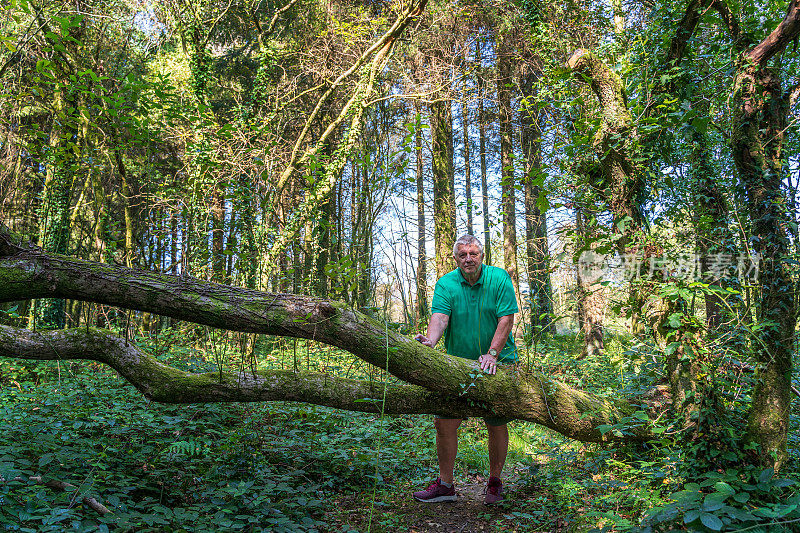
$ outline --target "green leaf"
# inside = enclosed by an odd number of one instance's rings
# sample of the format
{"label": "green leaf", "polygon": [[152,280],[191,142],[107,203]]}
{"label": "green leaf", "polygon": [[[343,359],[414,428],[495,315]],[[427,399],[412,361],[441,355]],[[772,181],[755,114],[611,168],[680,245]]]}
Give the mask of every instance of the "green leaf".
{"label": "green leaf", "polygon": [[684,524],[688,524],[696,520],[700,517],[701,513],[698,509],[694,509],[689,511],[684,515]]}
{"label": "green leaf", "polygon": [[709,115],[704,117],[696,117],[692,120],[691,125],[696,131],[702,135],[706,133],[710,119]]}
{"label": "green leaf", "polygon": [[719,518],[712,514],[707,513],[703,513],[700,515],[700,519],[703,525],[710,529],[714,531],[718,531],[722,529],[723,523]]}
{"label": "green leaf", "polygon": [[740,503],[746,503],[750,498],[750,494],[747,492],[740,492],[733,495],[733,499],[737,502]]}
{"label": "green leaf", "polygon": [[663,353],[667,356],[672,355],[680,345],[682,343],[673,341],[669,343],[666,347]]}
{"label": "green leaf", "polygon": [[799,506],[795,504],[791,505],[780,504],[775,506],[775,511],[778,515],[778,517],[784,517]]}
{"label": "green leaf", "polygon": [[550,203],[545,193],[543,191],[537,199],[536,204],[537,207],[542,214],[546,213],[550,208]]}
{"label": "green leaf", "polygon": [[685,490],[683,491],[678,491],[670,496],[679,503],[685,504],[700,499],[701,493],[694,491]]}
{"label": "green leaf", "polygon": [[702,507],[703,511],[715,511],[721,509],[724,505],[724,501],[728,496],[728,495],[716,492],[707,495],[704,499]]}
{"label": "green leaf", "polygon": [[721,481],[716,483],[715,483],[714,487],[717,492],[722,493],[728,495],[733,495],[736,491],[726,482]]}
{"label": "green leaf", "polygon": [[758,518],[751,513],[742,509],[735,508],[731,508],[728,512],[728,514],[737,520],[743,522],[754,521]]}
{"label": "green leaf", "polygon": [[761,472],[759,476],[758,481],[760,483],[764,483],[771,479],[773,477],[774,473],[774,468],[770,467]]}

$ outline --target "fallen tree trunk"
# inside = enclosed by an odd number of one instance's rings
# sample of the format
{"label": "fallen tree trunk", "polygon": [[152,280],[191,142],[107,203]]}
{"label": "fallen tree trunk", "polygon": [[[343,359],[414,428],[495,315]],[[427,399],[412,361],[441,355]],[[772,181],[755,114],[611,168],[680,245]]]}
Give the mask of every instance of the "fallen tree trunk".
{"label": "fallen tree trunk", "polygon": [[[442,354],[392,330],[343,303],[289,294],[272,294],[169,275],[48,254],[31,245],[15,243],[10,233],[0,226],[0,302],[47,297],[59,297],[99,303],[158,314],[222,329],[312,339],[341,348],[411,384],[387,387],[387,413],[435,413],[445,415],[483,415],[508,416],[534,422],[577,440],[598,442],[615,438],[644,439],[649,436],[645,423],[621,436],[599,431],[598,426],[617,424],[636,409],[627,400],[608,400],[573,388],[541,374],[524,372],[517,367],[500,370],[496,376],[484,375],[466,360]],[[346,409],[376,412],[375,401],[382,398],[383,386],[318,373],[274,371],[239,373],[190,374],[164,365],[107,331],[88,329],[37,332],[5,327],[0,330],[0,353],[7,356],[41,360],[90,359],[109,364],[147,396],[168,403],[281,400],[309,402]]]}

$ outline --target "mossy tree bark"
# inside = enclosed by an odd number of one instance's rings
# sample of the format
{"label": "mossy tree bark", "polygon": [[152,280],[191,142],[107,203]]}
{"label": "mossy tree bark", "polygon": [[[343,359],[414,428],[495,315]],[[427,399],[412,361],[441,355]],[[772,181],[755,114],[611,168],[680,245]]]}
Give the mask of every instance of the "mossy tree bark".
{"label": "mossy tree bark", "polygon": [[500,140],[501,183],[502,197],[501,201],[503,222],[504,250],[504,268],[510,276],[513,284],[517,303],[522,303],[519,285],[519,277],[517,255],[516,216],[516,188],[514,166],[512,116],[511,101],[511,77],[510,52],[501,39],[498,46],[497,68],[498,72],[497,83],[498,117]]}
{"label": "mossy tree bark", "polygon": [[[633,265],[646,266],[650,258],[661,254],[656,245],[644,242],[644,219],[639,205],[644,183],[638,135],[632,121],[622,79],[590,51],[579,49],[568,60],[567,65],[580,80],[589,83],[600,103],[601,124],[594,138],[594,150],[602,168],[601,192],[608,204],[612,214],[616,235],[615,247],[620,256],[633,260]],[[689,421],[701,398],[697,384],[699,365],[695,354],[699,353],[697,331],[684,312],[685,304],[680,298],[660,296],[657,279],[647,276],[632,282],[628,305],[633,309],[631,318],[634,329],[646,329],[663,349],[670,343],[678,343],[678,348],[665,351],[667,371],[675,409]],[[687,318],[675,327],[670,319],[677,312]],[[637,279],[644,271],[632,272]]]}
{"label": "mossy tree bark", "polygon": [[552,286],[550,277],[549,250],[546,215],[540,207],[540,197],[542,193],[545,174],[542,169],[542,154],[541,150],[542,132],[535,102],[534,88],[538,73],[533,71],[522,74],[520,82],[523,98],[520,111],[521,139],[525,170],[523,179],[524,183],[527,266],[530,291],[531,326],[534,331],[555,334],[555,322],[552,317],[553,310],[552,301]]}
{"label": "mossy tree bark", "polygon": [[452,258],[452,246],[456,239],[456,214],[453,182],[451,178],[453,171],[453,162],[450,150],[453,135],[451,101],[448,94],[440,93],[437,97],[436,101],[429,106],[432,143],[432,155],[433,203],[434,235],[436,255],[436,274],[438,279],[452,269],[454,265]]}
{"label": "mossy tree bark", "polygon": [[[44,157],[45,175],[38,212],[39,243],[45,250],[61,254],[66,253],[71,232],[69,217],[74,182],[79,166],[85,128],[81,128],[79,110],[84,112],[85,108],[71,80],[79,70],[79,55],[74,44],[82,41],[86,25],[82,22],[70,26],[63,38],[52,32],[49,24],[40,12],[36,14],[43,34],[48,35],[47,42],[52,54],[52,61],[48,61],[53,92],[50,110],[52,117],[47,148]],[[32,313],[34,327],[64,328],[66,315],[65,301],[60,299],[45,299],[34,303]]]}
{"label": "mossy tree bark", "polygon": [[[583,264],[579,262],[576,269],[578,320],[580,328],[584,335],[584,341],[582,357],[588,357],[599,355],[604,348],[604,318],[606,306],[606,302],[603,292],[603,288],[594,277],[596,271],[582,268]],[[575,211],[577,244],[580,249],[586,249],[590,252],[597,247],[591,243],[596,240],[596,227],[591,219],[591,211],[576,207]]]}
{"label": "mossy tree bark", "polygon": [[[341,348],[409,383],[387,388],[388,404],[398,406],[396,412],[429,412],[451,415],[492,413],[532,421],[581,441],[600,441],[614,438],[641,439],[649,437],[647,424],[629,429],[622,438],[598,431],[598,425],[616,423],[634,411],[636,402],[608,400],[576,390],[545,376],[514,369],[500,371],[496,376],[483,376],[469,361],[444,355],[394,331],[342,303],[296,295],[266,293],[181,277],[80,260],[44,252],[34,246],[17,244],[5,229],[0,232],[0,302],[41,297],[61,297],[125,307],[224,329],[311,339]],[[270,372],[251,374],[188,374],[163,366],[107,332],[85,328],[47,333],[0,329],[0,350],[3,354],[32,359],[94,359],[111,365],[147,395],[162,402],[287,400],[313,402],[356,410],[375,410],[363,398],[378,399],[368,386],[328,375]]]}
{"label": "mossy tree bark", "polygon": [[735,164],[746,190],[753,234],[754,249],[760,256],[758,318],[763,326],[754,345],[759,363],[758,376],[748,421],[748,434],[761,448],[763,461],[778,468],[786,461],[791,397],[792,361],[797,310],[792,289],[793,283],[787,260],[789,252],[787,225],[786,200],[782,185],[788,169],[784,146],[789,108],[790,90],[784,90],[780,67],[768,63],[800,35],[800,0],[791,0],[785,18],[771,33],[758,43],[751,42],[752,34],[740,30],[737,21],[724,2],[715,2],[715,7],[725,22],[740,52],[736,62],[731,107],[733,111],[731,146]]}

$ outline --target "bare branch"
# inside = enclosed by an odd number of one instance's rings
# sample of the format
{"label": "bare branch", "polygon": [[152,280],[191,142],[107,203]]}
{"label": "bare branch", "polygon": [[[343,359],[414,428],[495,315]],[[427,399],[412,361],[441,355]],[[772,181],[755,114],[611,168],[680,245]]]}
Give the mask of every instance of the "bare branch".
{"label": "bare branch", "polygon": [[[29,476],[28,480],[37,484],[56,490],[60,490],[66,492],[75,492],[77,497],[78,487],[69,483],[58,480],[50,480],[44,481],[41,476]],[[83,503],[100,514],[105,515],[111,513],[109,509],[99,502],[94,497],[88,496],[84,496],[80,499]],[[25,479],[21,477],[17,477],[9,481],[15,481],[24,483]],[[0,483],[7,483],[1,476]]]}

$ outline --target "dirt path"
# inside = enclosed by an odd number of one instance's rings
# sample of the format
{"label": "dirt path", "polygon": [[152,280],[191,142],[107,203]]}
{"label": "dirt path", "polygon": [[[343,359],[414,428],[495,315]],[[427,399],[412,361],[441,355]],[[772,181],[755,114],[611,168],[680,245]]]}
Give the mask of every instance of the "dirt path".
{"label": "dirt path", "polygon": [[[519,472],[510,472],[504,481],[504,490],[508,498],[503,505],[484,506],[484,492],[487,480],[480,475],[466,479],[457,479],[456,486],[458,501],[449,503],[423,503],[414,501],[409,497],[402,503],[398,502],[398,507],[390,510],[405,519],[404,525],[410,533],[420,533],[435,532],[440,533],[513,532],[519,529],[531,533],[531,525],[524,520],[516,518],[512,514],[517,508],[514,503],[520,495],[514,493]],[[558,522],[553,530],[547,529],[541,531],[549,533],[563,531]]]}
{"label": "dirt path", "polygon": [[[520,472],[510,472],[504,481],[504,491],[508,499],[502,505],[484,506],[484,492],[487,480],[483,476],[475,475],[464,478],[463,474],[456,479],[457,502],[423,503],[414,500],[410,493],[420,487],[409,487],[400,493],[386,494],[375,508],[369,530],[375,533],[403,532],[412,533],[486,533],[491,532],[560,533],[566,530],[564,521],[558,519],[543,529],[536,528],[523,512],[523,517],[514,516],[521,511],[531,511],[526,502],[524,493],[515,492]],[[369,509],[362,499],[359,503],[346,497],[337,504],[348,517],[347,522],[355,527],[354,531],[367,531]],[[550,521],[545,518],[545,525]]]}
{"label": "dirt path", "polygon": [[504,508],[500,506],[491,507],[483,505],[485,481],[476,479],[468,483],[461,482],[456,485],[458,498],[457,502],[427,504],[414,502],[406,509],[409,531],[417,533],[433,531],[445,533],[467,533],[492,531],[496,529],[492,524],[496,521],[496,515],[502,514]]}

